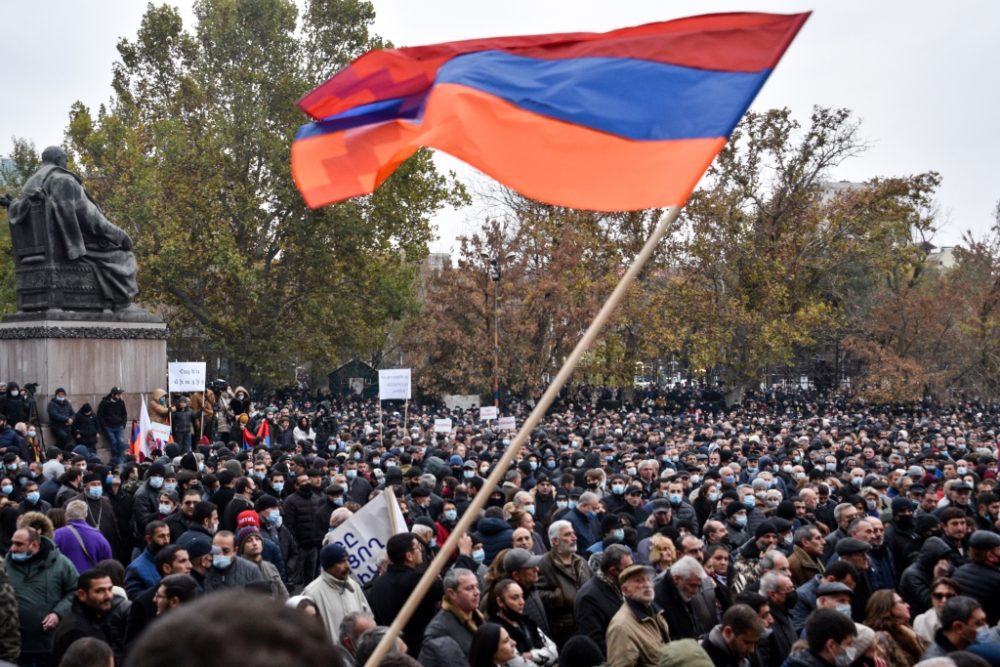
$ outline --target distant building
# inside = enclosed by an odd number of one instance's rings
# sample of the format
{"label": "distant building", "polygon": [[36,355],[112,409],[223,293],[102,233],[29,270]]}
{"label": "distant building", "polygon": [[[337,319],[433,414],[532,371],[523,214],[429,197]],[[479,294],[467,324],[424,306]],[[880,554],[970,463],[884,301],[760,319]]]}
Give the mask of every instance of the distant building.
{"label": "distant building", "polygon": [[833,182],[825,182],[820,185],[821,193],[821,200],[824,205],[836,196],[846,192],[854,191],[862,189],[866,187],[865,183],[846,181],[845,180]]}
{"label": "distant building", "polygon": [[452,266],[450,253],[429,253],[422,266],[422,272],[432,272],[436,273]]}
{"label": "distant building", "polygon": [[939,248],[935,247],[930,250],[926,259],[927,264],[941,271],[953,268],[957,263],[955,255],[956,246],[948,246]]}
{"label": "distant building", "polygon": [[0,188],[7,187],[7,182],[8,174],[12,174],[15,170],[15,163],[9,157],[0,157]]}
{"label": "distant building", "polygon": [[335,397],[349,397],[353,395],[359,395],[369,399],[377,395],[378,387],[378,371],[369,364],[355,358],[350,360],[328,374],[328,384],[331,395]]}

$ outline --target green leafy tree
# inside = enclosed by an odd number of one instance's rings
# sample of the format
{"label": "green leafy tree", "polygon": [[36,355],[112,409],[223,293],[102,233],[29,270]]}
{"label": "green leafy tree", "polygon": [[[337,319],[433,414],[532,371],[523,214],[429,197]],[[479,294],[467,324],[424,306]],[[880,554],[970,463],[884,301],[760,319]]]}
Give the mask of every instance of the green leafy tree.
{"label": "green leafy tree", "polygon": [[365,49],[382,45],[368,30],[374,15],[371,3],[352,0],[309,0],[300,14],[292,0],[202,0],[194,4],[195,25],[187,30],[175,8],[149,5],[135,39],[118,42],[120,60],[113,68],[113,98],[94,112],[78,103],[73,106],[67,136],[70,152],[91,191],[111,219],[134,236],[142,301],[164,313],[174,333],[174,349],[213,350],[236,365],[235,378],[258,382],[279,382],[289,377],[292,368],[309,360],[328,366],[350,354],[375,360],[390,332],[415,306],[416,275],[432,235],[429,218],[446,203],[462,204],[465,192],[451,180],[437,173],[426,150],[415,155],[375,194],[312,212],[305,208],[290,176],[289,152],[295,131],[306,120],[295,106],[296,99]]}

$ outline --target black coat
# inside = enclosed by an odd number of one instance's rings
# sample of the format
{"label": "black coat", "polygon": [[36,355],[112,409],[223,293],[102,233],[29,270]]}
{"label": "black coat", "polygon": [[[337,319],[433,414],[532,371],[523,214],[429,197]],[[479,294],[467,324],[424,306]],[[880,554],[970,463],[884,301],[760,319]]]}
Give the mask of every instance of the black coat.
{"label": "black coat", "polygon": [[961,586],[962,594],[976,599],[981,605],[986,614],[989,625],[993,626],[1000,621],[1000,570],[974,562],[970,562],[959,567],[952,576]]}
{"label": "black coat", "polygon": [[670,574],[666,572],[655,587],[655,601],[663,610],[664,617],[667,622],[672,640],[688,638],[697,639],[707,632],[709,628],[702,628],[692,608],[691,604],[683,599]]}
{"label": "black coat", "polygon": [[59,401],[52,397],[47,406],[47,410],[50,426],[54,426],[65,427],[67,420],[74,417],[74,412],[71,403],[67,400]]}
{"label": "black coat", "polygon": [[28,423],[29,417],[29,404],[22,394],[12,397],[9,392],[0,397],[0,413],[6,416],[7,423],[12,426],[20,422]]}
{"label": "black coat", "polygon": [[123,400],[112,400],[110,396],[106,396],[101,401],[98,408],[97,415],[98,422],[102,428],[124,427],[127,421],[127,411]]}
{"label": "black coat", "polygon": [[600,647],[602,654],[606,656],[606,632],[611,620],[620,608],[623,600],[619,591],[599,576],[594,576],[582,585],[576,597],[574,605],[574,612],[577,628],[577,634],[588,636]]}
{"label": "black coat", "polygon": [[98,432],[98,423],[94,414],[86,415],[82,411],[77,413],[74,418],[74,422],[71,428],[71,433],[75,441],[79,444],[96,444]]}
{"label": "black coat", "polygon": [[302,549],[309,549],[319,547],[328,527],[320,523],[321,507],[323,500],[323,495],[313,492],[311,488],[306,491],[300,489],[286,498],[281,509],[285,523]]}
{"label": "black coat", "polygon": [[758,645],[759,656],[763,667],[780,667],[791,652],[791,648],[798,638],[789,615],[772,604],[771,610],[774,621],[772,627],[772,632],[766,639],[762,639]]}
{"label": "black coat", "polygon": [[[384,573],[376,578],[367,593],[368,598],[376,623],[380,625],[391,625],[421,578],[424,571],[399,565],[391,564]],[[434,582],[415,612],[401,633],[410,655],[418,655],[422,646],[424,631],[434,616],[438,605],[443,596],[443,587],[439,577]]]}

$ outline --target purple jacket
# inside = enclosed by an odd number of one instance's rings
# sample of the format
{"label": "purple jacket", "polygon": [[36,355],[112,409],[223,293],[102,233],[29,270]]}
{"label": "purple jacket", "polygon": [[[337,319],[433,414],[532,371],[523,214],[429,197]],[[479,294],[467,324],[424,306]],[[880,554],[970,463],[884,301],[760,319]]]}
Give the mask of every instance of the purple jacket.
{"label": "purple jacket", "polygon": [[[99,530],[91,526],[84,520],[73,520],[63,527],[56,530],[54,534],[54,541],[61,553],[67,557],[81,573],[96,566],[100,561],[112,558],[112,551],[109,543]],[[86,555],[79,541],[73,533],[70,527],[75,528],[86,548]]]}

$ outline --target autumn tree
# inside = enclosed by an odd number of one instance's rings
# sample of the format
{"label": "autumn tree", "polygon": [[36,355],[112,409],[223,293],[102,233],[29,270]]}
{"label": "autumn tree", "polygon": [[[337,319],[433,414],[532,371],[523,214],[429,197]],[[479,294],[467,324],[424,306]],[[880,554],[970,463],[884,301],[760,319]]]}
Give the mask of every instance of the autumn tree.
{"label": "autumn tree", "polygon": [[290,176],[289,151],[296,128],[307,120],[295,107],[296,99],[366,49],[382,45],[368,30],[374,16],[371,3],[354,0],[307,0],[301,15],[293,0],[200,0],[194,4],[195,24],[186,29],[176,8],[149,5],[135,39],[121,39],[113,72],[113,98],[94,112],[78,103],[73,106],[67,135],[72,161],[109,217],[135,238],[142,302],[163,311],[174,334],[174,350],[192,338],[203,353],[206,346],[236,364],[236,375],[254,382],[281,381],[301,362],[312,361],[328,366],[350,354],[376,362],[390,333],[415,307],[416,275],[432,235],[429,219],[443,204],[465,201],[462,190],[435,170],[426,150],[414,155],[376,194],[316,211],[306,210]]}
{"label": "autumn tree", "polygon": [[857,332],[847,340],[847,349],[863,364],[858,392],[874,401],[913,400],[928,397],[943,401],[965,398],[994,398],[1000,395],[1000,210],[998,206],[995,223],[989,234],[981,239],[967,233],[962,245],[954,249],[954,266],[936,267],[925,261],[907,279],[886,286],[875,294],[873,306]]}
{"label": "autumn tree", "polygon": [[857,122],[847,110],[816,108],[804,129],[786,109],[747,114],[707,174],[706,185],[692,196],[683,216],[685,227],[671,240],[676,279],[665,284],[670,296],[663,300],[682,336],[684,353],[695,368],[717,372],[731,389],[730,400],[738,399],[746,388],[757,383],[766,367],[785,364],[822,337],[843,336],[851,315],[863,311],[866,293],[915,262],[914,231],[931,229],[930,199],[940,179],[933,173],[871,181],[838,193],[827,185],[832,170],[846,159],[859,155],[865,148]]}

